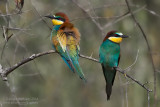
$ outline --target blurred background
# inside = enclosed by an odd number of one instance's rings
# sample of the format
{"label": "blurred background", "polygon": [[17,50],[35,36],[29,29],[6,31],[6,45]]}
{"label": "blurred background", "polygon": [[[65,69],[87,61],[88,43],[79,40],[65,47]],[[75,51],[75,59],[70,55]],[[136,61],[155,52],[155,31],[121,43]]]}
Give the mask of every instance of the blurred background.
{"label": "blurred background", "polygon": [[[130,38],[124,40],[121,44],[121,58],[119,67],[124,69],[133,64],[133,66],[126,73],[142,83],[146,85],[149,89],[154,90],[154,72],[146,42],[140,30],[133,20],[131,16],[128,12],[128,9],[125,0],[58,0],[24,0],[24,5],[20,14],[16,14],[20,11],[16,8],[16,4],[14,0],[0,0],[0,51],[1,56],[0,63],[4,69],[12,66],[18,62],[34,54],[44,52],[52,49],[50,38],[50,34],[52,26],[51,20],[44,18],[43,16],[56,13],[57,12],[63,12],[67,14],[70,20],[79,30],[81,34],[80,54],[93,57],[94,58],[99,59],[99,48],[105,35],[111,30],[116,30],[121,32],[126,35],[130,36]],[[110,107],[147,107],[149,103],[151,107],[160,107],[160,44],[160,29],[160,0],[128,0],[132,11],[143,29],[147,37],[150,46],[156,72],[156,100],[155,102],[154,92],[149,92],[149,102],[148,99],[147,91],[143,88],[131,80],[125,77],[121,73],[117,72],[114,84],[112,90],[111,100],[107,102],[105,90],[105,82],[101,66],[100,64],[80,57],[79,61],[87,79],[87,83],[84,83],[76,74],[71,72],[71,71],[58,54],[54,53],[40,57],[18,68],[8,76],[8,84],[1,80],[0,81],[0,107],[15,107],[19,106],[34,107]],[[4,31],[3,27],[12,28],[7,30],[7,35],[11,36],[7,42],[6,41],[3,35]]]}

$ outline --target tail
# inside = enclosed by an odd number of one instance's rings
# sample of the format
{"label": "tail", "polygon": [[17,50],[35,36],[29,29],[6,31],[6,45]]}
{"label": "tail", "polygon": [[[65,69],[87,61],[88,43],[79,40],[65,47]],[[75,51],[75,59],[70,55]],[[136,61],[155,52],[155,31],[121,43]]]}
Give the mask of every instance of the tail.
{"label": "tail", "polygon": [[107,96],[107,100],[110,100],[110,98],[112,90],[112,84],[108,84],[110,83],[106,84],[106,90]]}
{"label": "tail", "polygon": [[104,66],[102,63],[102,67],[104,75],[106,82],[106,88],[107,100],[109,100],[112,92],[112,85],[113,85],[116,73],[116,70],[111,68],[107,66]]}
{"label": "tail", "polygon": [[[74,71],[76,71],[80,78],[85,82],[86,82],[86,79],[85,80],[84,73],[83,73],[78,61],[78,56],[73,56],[73,57],[70,57],[70,55],[68,51],[68,48],[67,48],[66,52],[69,59],[69,61],[71,65],[74,65],[72,66],[73,70],[74,68],[76,69]],[[74,67],[73,67],[74,66]]]}
{"label": "tail", "polygon": [[86,80],[83,72],[79,64],[78,60],[74,60],[72,61],[74,68],[77,70],[75,70],[81,79],[85,82],[86,82]]}
{"label": "tail", "polygon": [[62,58],[70,69],[71,69],[72,72],[75,72],[74,68],[71,61],[70,60],[66,60],[62,55]]}
{"label": "tail", "polygon": [[78,59],[77,60],[73,59],[68,60],[62,56],[62,58],[71,70],[73,72],[75,72],[76,71],[80,78],[85,82],[86,82],[86,80],[83,72],[79,64]]}

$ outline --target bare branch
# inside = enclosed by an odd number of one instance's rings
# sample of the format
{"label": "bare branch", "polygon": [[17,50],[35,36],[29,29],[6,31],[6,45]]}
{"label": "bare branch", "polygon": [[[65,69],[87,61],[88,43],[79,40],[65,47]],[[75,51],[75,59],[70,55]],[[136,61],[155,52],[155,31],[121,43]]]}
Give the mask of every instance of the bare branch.
{"label": "bare branch", "polygon": [[136,64],[138,57],[139,53],[139,49],[138,49],[136,57],[134,62],[129,66],[125,69],[124,68],[125,72],[126,72],[130,70],[132,66],[134,66]]}
{"label": "bare branch", "polygon": [[40,73],[31,73],[29,74],[23,74],[17,75],[23,77],[28,77],[33,76],[40,75]]}
{"label": "bare branch", "polygon": [[24,11],[20,13],[13,13],[11,14],[7,13],[9,14],[4,14],[0,13],[0,17],[6,17],[16,15],[24,13],[31,11],[32,10],[27,10],[25,11]]}
{"label": "bare branch", "polygon": [[120,69],[121,68],[117,67],[116,70],[123,74],[124,74],[129,78],[138,84],[145,89],[150,92],[152,92],[152,90],[148,89],[145,85],[145,84],[140,83],[140,82],[129,75],[124,73],[126,72],[125,71]]}
{"label": "bare branch", "polygon": [[90,57],[80,54],[79,56],[86,59],[96,62],[100,63],[99,60],[94,58]]}
{"label": "bare branch", "polygon": [[3,29],[4,28],[8,30],[18,30],[23,31],[30,30],[32,29],[28,29],[16,28],[8,27],[2,26],[4,27],[0,29]]}
{"label": "bare branch", "polygon": [[148,107],[150,107],[150,95],[148,94],[150,94],[148,90],[147,93],[147,97],[148,103]]}
{"label": "bare branch", "polygon": [[[126,103],[126,107],[128,107],[128,84],[126,84],[125,87],[125,93]],[[126,83],[130,82],[128,81],[127,79]]]}
{"label": "bare branch", "polygon": [[51,54],[51,53],[55,53],[55,51],[54,50],[50,50],[50,51],[45,52],[31,55],[31,56],[23,60],[9,68],[5,70],[4,75],[5,76],[6,76],[17,68],[23,65],[24,64],[30,62],[28,61],[34,60],[34,59],[44,55]]}
{"label": "bare branch", "polygon": [[31,4],[36,13],[41,19],[48,27],[51,31],[52,29],[49,25],[39,13],[33,4],[31,0]]}
{"label": "bare branch", "polygon": [[158,16],[156,17],[160,17],[160,14],[159,14],[156,12],[152,10],[150,10],[146,8],[144,9],[153,15]]}
{"label": "bare branch", "polygon": [[[120,7],[125,6],[127,5],[123,2],[124,3],[111,4],[104,5],[97,7],[93,8],[96,9],[107,8],[114,7],[118,7],[122,6]],[[134,7],[138,7],[138,8],[142,6],[139,5],[131,4],[130,6]]]}
{"label": "bare branch", "polygon": [[[146,84],[143,84],[138,81],[129,75],[127,74],[125,74],[125,70],[121,70],[118,66],[116,69],[116,70],[123,74],[124,74],[129,78],[141,86],[145,89],[150,92],[151,92],[153,91],[149,89],[144,85]],[[89,60],[93,60],[92,61],[100,63],[99,60],[94,58],[82,55],[79,56],[81,57]]]}
{"label": "bare branch", "polygon": [[126,4],[128,8],[129,13],[131,13],[131,16],[134,21],[139,28],[142,33],[143,36],[146,42],[148,49],[151,60],[152,68],[154,72],[154,95],[155,105],[156,107],[157,100],[156,87],[156,69],[154,64],[152,55],[150,46],[146,35],[143,29],[139,23],[136,19],[132,11],[131,10],[128,0],[125,0]]}
{"label": "bare branch", "polygon": [[[120,21],[132,15],[130,14],[132,13],[127,12],[126,13],[122,15],[115,20],[110,22],[105,25],[104,25],[103,29],[105,29],[110,26],[115,24]],[[146,6],[142,6],[142,7],[134,11],[133,14],[134,14],[144,9]]]}
{"label": "bare branch", "polygon": [[74,0],[71,1],[76,4],[82,11],[86,13],[95,24],[99,29],[102,33],[103,36],[103,29],[99,23],[97,23],[97,22],[93,17],[92,19],[92,15],[89,13],[88,12],[87,10],[86,10]]}
{"label": "bare branch", "polygon": [[[50,54],[55,53],[57,52],[53,50],[49,50],[49,51],[36,54],[31,55],[30,57],[26,58],[19,62],[15,64],[11,67],[9,68],[3,69],[1,65],[0,69],[1,67],[0,72],[0,73],[2,77],[2,78],[4,81],[7,80],[7,75],[8,75],[16,69],[21,66],[39,57]],[[132,77],[127,74],[125,74],[125,71],[120,69],[118,66],[116,69],[115,67],[116,70],[123,74],[124,74],[129,78],[142,87],[149,92],[151,92],[153,91],[149,89],[144,85],[146,84],[143,84],[138,81]],[[97,63],[100,63],[99,60],[91,57],[80,54],[79,56],[86,59],[93,61]]]}
{"label": "bare branch", "polygon": [[[91,18],[95,19],[113,19],[122,17],[122,15],[117,15],[119,16],[107,17],[101,17],[97,16]],[[71,20],[70,21],[70,22],[82,19],[87,19],[91,17],[88,16],[86,17],[81,17],[75,18]]]}

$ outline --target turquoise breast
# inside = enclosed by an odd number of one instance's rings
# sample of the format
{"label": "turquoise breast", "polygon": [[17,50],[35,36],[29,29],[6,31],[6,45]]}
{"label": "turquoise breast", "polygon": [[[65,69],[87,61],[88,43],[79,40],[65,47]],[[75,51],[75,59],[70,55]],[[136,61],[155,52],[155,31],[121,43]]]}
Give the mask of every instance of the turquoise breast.
{"label": "turquoise breast", "polygon": [[118,65],[118,61],[120,53],[120,45],[111,41],[107,39],[107,40],[103,42],[99,50],[100,56],[100,62],[105,64],[109,66],[110,67],[117,67]]}

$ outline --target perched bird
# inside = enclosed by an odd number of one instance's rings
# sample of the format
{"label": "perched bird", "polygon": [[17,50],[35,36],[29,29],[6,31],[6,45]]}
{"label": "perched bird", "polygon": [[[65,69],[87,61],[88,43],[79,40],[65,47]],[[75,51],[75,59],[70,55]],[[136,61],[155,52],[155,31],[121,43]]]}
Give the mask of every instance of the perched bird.
{"label": "perched bird", "polygon": [[80,43],[80,34],[77,28],[75,28],[73,24],[69,22],[69,19],[64,13],[60,12],[54,15],[44,16],[51,19],[53,24],[53,28],[51,34],[51,39],[53,47],[59,54],[68,66],[73,72],[77,72],[77,73],[82,80],[86,81],[83,73],[78,61],[79,57],[79,53],[80,49],[79,45]]}
{"label": "perched bird", "polygon": [[120,57],[120,43],[122,42],[122,38],[127,38],[128,36],[122,34],[122,33],[115,31],[112,31],[108,32],[108,33],[104,39],[102,44],[101,45],[99,49],[99,55],[100,59],[99,59],[102,66],[104,77],[105,77],[106,85],[107,100],[111,99],[110,98],[110,97],[112,90],[112,85],[113,85],[116,73],[115,67],[117,67],[119,63]]}

